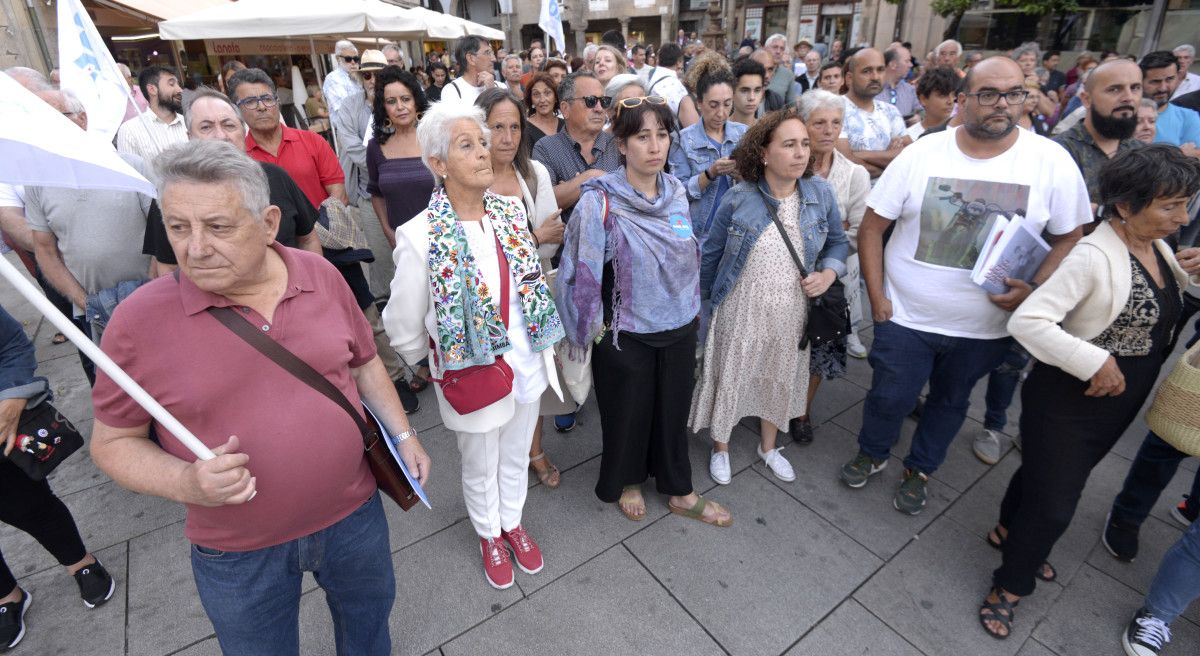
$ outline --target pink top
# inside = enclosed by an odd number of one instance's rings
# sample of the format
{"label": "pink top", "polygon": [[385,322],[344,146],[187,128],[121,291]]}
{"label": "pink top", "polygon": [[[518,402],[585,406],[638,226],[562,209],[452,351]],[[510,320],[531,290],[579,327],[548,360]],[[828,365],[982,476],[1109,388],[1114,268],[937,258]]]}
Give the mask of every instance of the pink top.
{"label": "pink top", "polygon": [[[236,306],[228,298],[200,290],[186,277],[163,276],[143,286],[118,306],[103,335],[102,349],[211,449],[235,435],[250,458],[247,467],[257,479],[257,496],[249,503],[213,508],[188,505],[185,534],[195,544],[226,551],[246,551],[268,547],[308,535],[336,523],[362,505],[377,487],[364,458],[361,436],[355,424],[341,408],[260,354],[205,311],[209,306],[231,306],[334,383],[356,407],[361,403],[350,370],[364,365],[377,355],[372,331],[340,274],[320,256],[273,243],[272,248],[285,260],[289,283],[270,324],[252,309]],[[127,428],[147,424],[152,417],[100,371],[92,394],[96,418],[110,426]],[[192,462],[195,456],[155,421],[164,451]]]}

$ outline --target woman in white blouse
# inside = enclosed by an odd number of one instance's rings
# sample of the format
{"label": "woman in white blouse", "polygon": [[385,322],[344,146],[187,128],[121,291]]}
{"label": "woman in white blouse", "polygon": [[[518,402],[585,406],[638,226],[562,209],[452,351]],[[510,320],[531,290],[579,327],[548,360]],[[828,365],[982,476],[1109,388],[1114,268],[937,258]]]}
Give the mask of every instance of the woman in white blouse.
{"label": "woman in white blouse", "polygon": [[462,486],[466,509],[478,537],[486,580],[498,590],[513,586],[511,551],[520,569],[531,575],[543,569],[542,553],[521,523],[528,482],[530,440],[545,389],[558,389],[553,347],[565,334],[540,263],[522,203],[489,191],[496,177],[482,108],[455,102],[440,102],[428,109],[416,130],[422,158],[438,182],[426,209],[397,229],[392,296],[382,316],[393,347],[411,364],[429,355],[440,414],[446,428],[455,431],[462,461]]}

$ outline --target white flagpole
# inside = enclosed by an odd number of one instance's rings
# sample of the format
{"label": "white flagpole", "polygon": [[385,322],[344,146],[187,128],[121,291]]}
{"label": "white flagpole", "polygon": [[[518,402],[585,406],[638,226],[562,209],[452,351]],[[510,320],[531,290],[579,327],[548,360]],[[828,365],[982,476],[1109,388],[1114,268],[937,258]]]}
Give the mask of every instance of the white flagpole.
{"label": "white flagpole", "polygon": [[28,301],[77,347],[165,428],[201,460],[208,460],[215,457],[211,450],[207,447],[128,375],[73,323],[54,306],[6,257],[0,256],[0,274]]}

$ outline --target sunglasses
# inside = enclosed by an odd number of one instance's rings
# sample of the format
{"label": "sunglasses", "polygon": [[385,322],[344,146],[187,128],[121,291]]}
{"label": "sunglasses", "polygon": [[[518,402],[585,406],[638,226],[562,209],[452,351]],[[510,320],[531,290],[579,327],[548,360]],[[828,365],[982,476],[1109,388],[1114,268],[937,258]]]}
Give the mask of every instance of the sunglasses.
{"label": "sunglasses", "polygon": [[361,71],[360,69],[359,73],[363,80],[367,81],[371,81],[375,74],[373,71]]}
{"label": "sunglasses", "polygon": [[588,109],[595,108],[599,104],[602,108],[606,109],[610,107],[612,103],[612,98],[607,96],[600,96],[591,95],[572,99],[583,102]]}
{"label": "sunglasses", "polygon": [[361,60],[359,56],[340,56],[338,57],[347,63],[357,63]]}
{"label": "sunglasses", "polygon": [[663,105],[667,104],[666,99],[660,96],[644,96],[640,97],[633,97],[622,99],[618,104],[617,113],[618,117],[623,109],[633,109],[643,104],[658,105]]}

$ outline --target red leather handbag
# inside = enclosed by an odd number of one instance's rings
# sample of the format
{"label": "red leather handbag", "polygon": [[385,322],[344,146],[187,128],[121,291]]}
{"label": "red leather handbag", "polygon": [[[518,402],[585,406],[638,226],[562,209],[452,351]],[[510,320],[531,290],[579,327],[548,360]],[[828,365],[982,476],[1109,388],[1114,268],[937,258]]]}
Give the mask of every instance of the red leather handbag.
{"label": "red leather handbag", "polygon": [[[459,415],[466,415],[488,406],[512,394],[514,374],[510,366],[504,361],[503,356],[497,356],[492,364],[468,367],[463,369],[443,371],[442,378],[430,378],[441,388],[444,398]],[[501,289],[499,302],[502,324],[507,329],[508,323],[510,292],[509,269],[506,257],[497,236],[495,241],[500,271]],[[431,338],[430,343],[435,366],[437,363],[437,348]]]}

